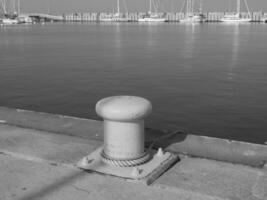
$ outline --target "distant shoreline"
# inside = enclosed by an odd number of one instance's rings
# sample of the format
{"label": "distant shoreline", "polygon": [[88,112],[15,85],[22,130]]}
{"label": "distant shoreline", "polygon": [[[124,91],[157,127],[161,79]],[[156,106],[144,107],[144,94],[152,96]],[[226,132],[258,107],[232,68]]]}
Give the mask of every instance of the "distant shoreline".
{"label": "distant shoreline", "polygon": [[[101,22],[101,19],[105,18],[106,16],[114,14],[115,13],[109,12],[90,12],[86,13],[78,13],[64,14],[62,15],[64,20],[64,21],[69,22]],[[159,14],[159,16],[166,18],[166,22],[179,22],[180,20],[185,18],[185,13],[183,12],[162,12],[157,14]],[[226,14],[235,14],[232,12],[205,12],[201,13],[206,17],[206,22],[219,22],[222,17]],[[129,19],[129,22],[137,22],[139,18],[147,14],[148,13],[142,12],[132,12],[128,13],[121,13],[121,17],[125,17],[125,18]],[[265,22],[267,18],[267,12],[251,12],[252,20],[252,22]],[[241,17],[245,18],[249,18],[249,13],[245,12],[241,12]]]}

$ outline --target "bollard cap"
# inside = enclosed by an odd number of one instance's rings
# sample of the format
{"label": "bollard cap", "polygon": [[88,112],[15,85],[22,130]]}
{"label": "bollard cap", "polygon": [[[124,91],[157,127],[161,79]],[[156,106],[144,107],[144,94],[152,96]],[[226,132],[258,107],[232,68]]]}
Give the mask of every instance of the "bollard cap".
{"label": "bollard cap", "polygon": [[142,119],[151,113],[152,109],[152,107],[151,103],[147,100],[143,98],[134,96],[115,96],[111,97],[105,98],[99,101],[96,105],[96,110],[97,114],[105,119],[111,120],[114,121],[131,121],[135,120]]}

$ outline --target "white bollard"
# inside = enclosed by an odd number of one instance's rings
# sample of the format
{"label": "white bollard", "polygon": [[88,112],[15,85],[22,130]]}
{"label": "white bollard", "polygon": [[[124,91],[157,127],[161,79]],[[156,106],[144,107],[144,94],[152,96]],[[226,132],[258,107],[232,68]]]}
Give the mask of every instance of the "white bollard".
{"label": "white bollard", "polygon": [[102,174],[106,174],[124,178],[131,180],[142,181],[142,183],[150,184],[167,169],[178,160],[178,155],[167,152],[160,148],[157,153],[145,149],[145,141],[144,118],[152,112],[152,106],[150,102],[144,98],[132,96],[113,96],[115,97],[110,97],[100,100],[96,105],[96,111],[98,115],[104,118],[104,145],[100,147],[84,158],[80,160],[77,166],[85,170],[94,171]]}
{"label": "white bollard", "polygon": [[104,153],[107,158],[114,160],[133,160],[141,158],[145,155],[144,142],[145,138],[144,133],[144,118],[152,112],[152,106],[150,102],[144,98],[132,96],[115,96],[103,99],[98,102],[96,106],[96,111],[98,115],[104,118]]}

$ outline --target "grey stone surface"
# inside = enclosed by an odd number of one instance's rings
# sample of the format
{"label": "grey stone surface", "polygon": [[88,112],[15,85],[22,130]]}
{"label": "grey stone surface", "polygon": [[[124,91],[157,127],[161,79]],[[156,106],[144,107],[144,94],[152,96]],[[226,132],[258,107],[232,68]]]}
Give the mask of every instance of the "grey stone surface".
{"label": "grey stone surface", "polygon": [[94,150],[102,145],[102,142],[75,137],[66,135],[62,135],[51,133],[45,131],[41,131],[24,128],[16,127],[8,125],[0,125],[0,152],[30,160],[36,160],[43,161],[41,160],[52,162],[68,164],[74,164],[80,160],[81,158],[94,151]]}
{"label": "grey stone surface", "polygon": [[[193,155],[196,157],[201,157],[211,159],[215,159],[217,160],[248,165],[255,167],[262,167],[267,161],[267,145],[254,144],[236,141],[232,141],[224,139],[214,138],[201,136],[189,135],[184,135],[184,139],[181,139],[183,137],[180,133],[180,139],[168,146],[167,149],[174,152],[187,154],[188,155]],[[175,138],[171,138],[174,140],[175,141]]]}
{"label": "grey stone surface", "polygon": [[149,187],[139,184],[128,182],[122,179],[84,172],[77,169],[60,166],[56,166],[45,163],[40,163],[22,160],[2,154],[0,157],[0,199],[3,200],[81,200],[90,199],[97,200],[112,199],[121,200],[148,199],[159,200],[163,199],[170,200],[187,200],[191,199],[200,200],[221,200],[221,198],[205,195],[181,189],[170,190],[166,188]]}
{"label": "grey stone surface", "polygon": [[102,123],[99,121],[86,119],[78,118],[67,116],[52,114],[25,110],[8,108],[4,107],[0,107],[0,123],[3,122],[10,125],[19,126],[32,129],[41,130],[67,135],[71,135],[89,139],[99,140],[103,140],[102,127]]}
{"label": "grey stone surface", "polygon": [[[166,137],[171,131],[164,131],[146,128],[146,145],[149,146],[152,142],[156,146],[166,148],[175,153],[181,153],[197,157],[201,157],[223,161],[248,165],[256,167],[264,166],[267,161],[267,145],[251,144],[242,142],[225,140],[221,139],[193,135],[187,134],[183,131],[179,131],[170,137]],[[32,129],[74,136],[97,141],[103,141],[102,123],[99,121],[52,114],[36,112],[24,110],[0,107],[0,123]]]}
{"label": "grey stone surface", "polygon": [[[38,127],[26,128],[6,124],[0,112],[0,200],[20,200],[43,199],[62,199],[66,200],[73,199],[119,199],[153,199],[206,200],[267,200],[267,172],[266,168],[258,168],[234,164],[207,159],[184,157],[149,187],[139,182],[131,182],[121,179],[115,177],[81,171],[76,166],[76,162],[102,145],[102,141],[98,140],[94,137],[74,137],[76,129],[72,127],[70,134],[61,134],[51,133],[58,131],[45,130],[51,120],[51,127],[56,128],[57,124],[52,122],[55,117],[50,118],[47,114],[46,125],[39,129]],[[94,123],[90,123],[83,131],[84,133],[88,127],[88,135],[93,134],[96,128]],[[42,123],[42,118],[35,118],[35,126]],[[60,123],[65,124],[67,130],[67,124],[72,122],[68,117],[67,121],[62,120]],[[19,116],[16,120],[20,121]]]}
{"label": "grey stone surface", "polygon": [[224,199],[235,200],[267,200],[267,172],[263,169],[259,169],[246,166],[238,165],[210,160],[205,159],[193,158],[184,158],[181,162],[176,164],[176,165],[157,180],[154,184],[159,185],[188,190],[208,195],[220,197]]}

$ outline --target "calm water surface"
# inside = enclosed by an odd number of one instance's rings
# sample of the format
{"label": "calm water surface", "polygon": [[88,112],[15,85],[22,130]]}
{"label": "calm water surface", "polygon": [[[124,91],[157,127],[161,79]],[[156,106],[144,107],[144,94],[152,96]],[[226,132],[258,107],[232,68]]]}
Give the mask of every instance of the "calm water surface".
{"label": "calm water surface", "polygon": [[151,25],[125,24],[93,24],[60,24],[0,27],[0,105],[4,106],[97,119],[94,109],[96,102],[105,96],[126,94],[142,96],[149,99],[153,103],[154,111],[148,120],[148,126],[157,128],[168,129],[184,128],[190,133],[262,143],[267,140],[267,24],[239,25],[208,24],[196,25],[166,24]]}

